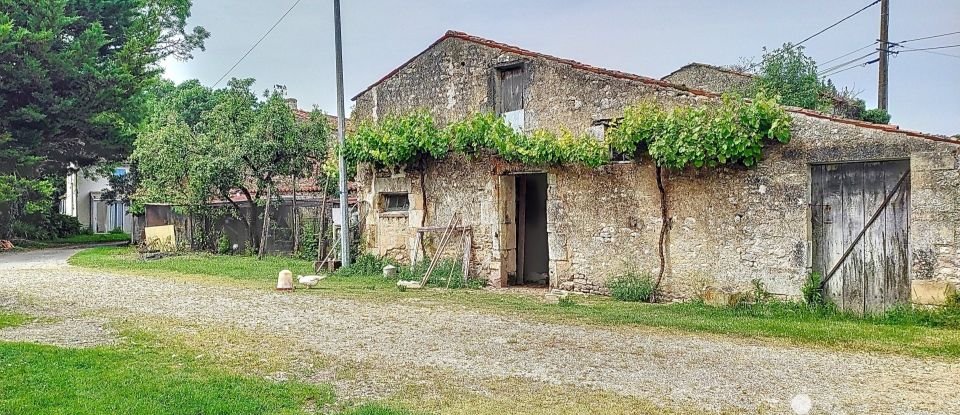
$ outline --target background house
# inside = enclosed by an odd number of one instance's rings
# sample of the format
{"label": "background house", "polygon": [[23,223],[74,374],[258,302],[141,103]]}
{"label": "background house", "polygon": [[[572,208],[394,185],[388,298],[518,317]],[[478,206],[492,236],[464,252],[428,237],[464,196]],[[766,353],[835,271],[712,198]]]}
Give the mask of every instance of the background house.
{"label": "background house", "polygon": [[[132,228],[132,218],[128,211],[129,205],[125,203],[112,200],[104,200],[101,195],[104,190],[110,188],[110,177],[97,173],[95,169],[80,169],[72,168],[65,179],[66,183],[65,193],[60,199],[60,213],[71,216],[76,217],[83,226],[95,233],[105,233],[117,229],[130,233]],[[129,166],[121,166],[113,169],[112,175],[125,175],[129,170]]]}
{"label": "background house", "polygon": [[[670,172],[667,188],[670,213],[666,252],[666,291],[677,296],[688,296],[704,285],[745,289],[757,278],[775,293],[796,296],[810,271],[826,274],[837,262],[842,265],[827,287],[828,296],[843,308],[860,312],[880,310],[910,299],[912,291],[928,283],[960,285],[960,176],[957,140],[853,120],[791,107],[793,140],[787,145],[769,144],[762,161],[751,169],[736,166]],[[420,229],[445,225],[456,211],[463,217],[472,234],[472,272],[498,287],[540,282],[546,271],[548,286],[586,292],[606,293],[606,280],[631,270],[654,273],[659,269],[658,234],[662,224],[654,164],[648,159],[615,162],[597,169],[566,166],[529,167],[505,162],[494,157],[454,157],[428,162],[422,171],[361,169],[358,175],[361,203],[367,205],[364,232],[368,252],[404,260],[419,256],[416,235]],[[604,120],[618,119],[626,106],[649,100],[665,107],[687,104],[698,105],[719,99],[711,92],[551,56],[458,32],[450,32],[355,97],[354,121],[376,121],[382,117],[426,108],[442,124],[482,111],[496,111],[529,132],[539,128],[591,131],[602,137]],[[883,225],[872,226],[843,262],[839,258],[877,208],[882,206]],[[881,203],[889,193],[893,196],[887,206]]]}

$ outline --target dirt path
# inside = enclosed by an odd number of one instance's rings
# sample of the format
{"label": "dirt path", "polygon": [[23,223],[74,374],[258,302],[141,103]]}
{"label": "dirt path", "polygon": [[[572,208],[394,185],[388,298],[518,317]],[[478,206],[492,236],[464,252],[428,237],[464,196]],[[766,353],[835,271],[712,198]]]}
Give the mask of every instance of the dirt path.
{"label": "dirt path", "polygon": [[668,405],[694,405],[708,410],[732,406],[752,411],[759,407],[772,408],[774,413],[791,413],[790,400],[798,394],[810,395],[816,412],[839,413],[960,413],[960,363],[892,356],[813,350],[691,335],[660,334],[652,330],[610,329],[543,323],[452,308],[422,307],[411,304],[382,304],[324,297],[311,293],[288,294],[240,288],[228,288],[84,270],[64,265],[72,250],[0,255],[0,302],[24,295],[66,315],[94,312],[99,316],[123,316],[172,317],[214,326],[231,325],[255,332],[291,337],[317,351],[366,363],[417,364],[447,370],[468,378],[516,377],[577,388],[596,388],[620,394],[637,396]]}

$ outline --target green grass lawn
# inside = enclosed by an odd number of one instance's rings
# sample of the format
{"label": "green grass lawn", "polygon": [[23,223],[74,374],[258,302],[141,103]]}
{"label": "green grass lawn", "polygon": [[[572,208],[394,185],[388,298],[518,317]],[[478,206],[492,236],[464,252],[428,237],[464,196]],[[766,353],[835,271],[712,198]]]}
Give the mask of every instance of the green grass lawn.
{"label": "green grass lawn", "polygon": [[[228,372],[197,358],[199,351],[162,347],[145,334],[131,334],[121,346],[97,347],[86,349],[69,349],[43,345],[0,341],[0,413],[7,414],[191,414],[302,414],[307,407],[317,408],[334,400],[330,387],[293,382],[274,382],[260,378]],[[29,316],[0,311],[0,327],[18,325],[30,320]]]}
{"label": "green grass lawn", "polygon": [[[943,313],[916,311],[903,311],[880,317],[864,319],[828,310],[813,310],[798,304],[773,303],[768,305],[736,308],[715,308],[693,303],[661,304],[625,303],[602,297],[574,297],[574,304],[557,305],[544,303],[538,297],[499,294],[478,290],[423,290],[399,292],[391,281],[378,276],[334,276],[323,281],[321,290],[299,290],[296,295],[321,295],[350,296],[379,301],[415,299],[425,306],[451,304],[464,305],[492,312],[527,316],[538,320],[592,325],[653,327],[679,332],[697,332],[744,338],[753,338],[839,349],[954,358],[960,357],[960,313]],[[277,270],[284,268],[302,274],[311,272],[311,262],[297,259],[272,257],[259,261],[250,257],[191,255],[141,262],[130,248],[101,247],[80,252],[69,261],[73,264],[86,267],[161,275],[191,275],[214,281],[241,281],[252,286],[268,288],[275,284]]]}
{"label": "green grass lawn", "polygon": [[167,354],[140,348],[99,347],[88,349],[68,349],[24,343],[0,343],[0,391],[0,414],[106,414],[111,413],[134,414],[291,414],[304,413],[302,409],[310,401],[321,404],[332,400],[330,389],[293,382],[275,383],[267,380],[231,374],[193,363],[191,357]]}

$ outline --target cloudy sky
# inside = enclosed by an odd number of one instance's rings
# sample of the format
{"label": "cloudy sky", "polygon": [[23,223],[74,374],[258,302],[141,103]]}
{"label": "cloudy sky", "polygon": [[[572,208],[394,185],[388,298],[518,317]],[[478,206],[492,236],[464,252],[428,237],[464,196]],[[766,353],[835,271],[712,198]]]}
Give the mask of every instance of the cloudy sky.
{"label": "cloudy sky", "polygon": [[[342,0],[345,78],[347,99],[426,47],[447,30],[454,29],[533,50],[604,67],[658,78],[685,64],[694,61],[720,65],[736,63],[743,57],[759,57],[764,46],[776,47],[785,42],[797,42],[872,2],[868,0],[648,0],[644,1],[584,0],[434,0]],[[287,17],[229,76],[257,78],[259,90],[281,83],[307,110],[315,105],[330,114],[336,111],[332,0],[302,0]],[[960,133],[960,47],[922,52],[904,52],[890,58],[890,110],[894,123],[910,129],[946,134]],[[204,52],[199,52],[188,62],[166,61],[166,76],[176,81],[196,78],[212,86],[296,0],[195,0],[190,24],[205,26],[212,34]],[[891,0],[890,41],[897,41],[960,31],[960,0]],[[869,44],[878,38],[879,4],[805,43],[807,53],[822,63]],[[877,64],[857,67],[832,76],[835,84],[857,90],[870,108],[876,105]],[[905,43],[914,49],[960,44],[960,34]],[[829,64],[825,68],[865,54],[869,48]]]}

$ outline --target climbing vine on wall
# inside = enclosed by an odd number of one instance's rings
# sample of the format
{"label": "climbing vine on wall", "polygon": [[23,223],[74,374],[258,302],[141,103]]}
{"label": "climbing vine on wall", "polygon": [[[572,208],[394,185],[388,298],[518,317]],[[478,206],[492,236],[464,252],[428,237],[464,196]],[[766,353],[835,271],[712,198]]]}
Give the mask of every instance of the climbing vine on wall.
{"label": "climbing vine on wall", "polygon": [[668,111],[651,103],[644,103],[627,108],[620,123],[608,132],[607,139],[611,148],[623,153],[632,153],[638,146],[645,145],[649,154],[659,166],[675,169],[681,169],[690,166],[699,168],[738,163],[753,167],[760,159],[765,139],[772,139],[785,143],[790,139],[790,116],[777,102],[776,98],[768,97],[761,93],[751,100],[744,100],[731,95],[724,96],[720,105],[712,106],[680,106]]}
{"label": "climbing vine on wall", "polygon": [[363,123],[345,142],[345,156],[352,161],[371,163],[378,166],[392,166],[412,164],[427,158],[439,159],[452,152],[474,155],[479,153],[496,154],[506,160],[534,166],[561,165],[578,165],[597,167],[609,161],[609,152],[604,142],[588,135],[576,135],[565,129],[557,133],[540,129],[530,134],[519,133],[505,123],[503,119],[491,113],[478,113],[442,128],[438,128],[427,112],[419,111],[408,115],[387,117],[378,123]]}
{"label": "climbing vine on wall", "polygon": [[659,249],[660,267],[654,290],[655,296],[665,273],[665,245],[670,222],[663,168],[680,170],[689,166],[697,168],[739,163],[751,167],[760,160],[762,148],[766,140],[772,139],[785,143],[790,139],[790,116],[778,103],[776,98],[769,97],[761,92],[749,101],[730,95],[723,96],[720,105],[710,106],[680,106],[668,111],[651,103],[644,103],[625,109],[624,117],[617,126],[610,130],[607,139],[612,149],[624,153],[632,153],[643,146],[656,163],[655,175],[660,197],[662,223],[659,238]]}
{"label": "climbing vine on wall", "polygon": [[396,166],[412,164],[427,158],[440,159],[452,152],[474,155],[479,153],[496,154],[505,160],[533,166],[564,165],[600,166],[610,161],[610,149],[626,154],[637,154],[638,149],[645,149],[659,166],[676,169],[692,166],[698,168],[737,163],[752,166],[759,161],[765,140],[790,141],[790,117],[775,99],[760,93],[750,101],[734,96],[724,96],[718,105],[681,106],[668,110],[649,102],[626,108],[622,120],[608,132],[605,140],[564,130],[557,131],[537,130],[529,134],[519,133],[493,113],[478,113],[441,128],[426,111],[417,111],[406,115],[386,117],[377,123],[363,123],[347,138],[344,150],[348,159],[355,163],[369,163],[379,166]]}

